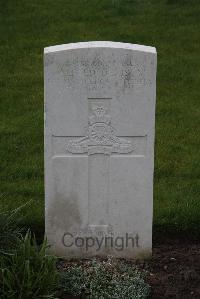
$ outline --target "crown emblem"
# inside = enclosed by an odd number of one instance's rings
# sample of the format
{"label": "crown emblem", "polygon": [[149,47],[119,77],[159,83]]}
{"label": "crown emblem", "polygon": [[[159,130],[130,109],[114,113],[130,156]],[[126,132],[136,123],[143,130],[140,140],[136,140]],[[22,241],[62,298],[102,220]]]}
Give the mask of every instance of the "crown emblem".
{"label": "crown emblem", "polygon": [[103,123],[110,124],[111,120],[110,114],[109,116],[107,113],[107,109],[106,111],[105,107],[101,106],[96,106],[92,108],[92,113],[93,113],[89,118],[89,124],[91,124],[91,125],[95,123]]}

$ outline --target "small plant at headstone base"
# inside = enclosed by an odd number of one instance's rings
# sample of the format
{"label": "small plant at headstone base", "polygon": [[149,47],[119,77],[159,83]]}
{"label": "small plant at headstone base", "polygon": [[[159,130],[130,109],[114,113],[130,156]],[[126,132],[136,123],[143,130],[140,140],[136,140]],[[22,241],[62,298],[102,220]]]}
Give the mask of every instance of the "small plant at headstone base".
{"label": "small plant at headstone base", "polygon": [[29,205],[31,201],[30,201],[22,205],[15,209],[8,212],[2,211],[0,211],[0,254],[6,251],[7,252],[12,250],[16,247],[18,243],[18,239],[20,238],[22,233],[24,232],[24,228],[21,225],[23,218],[20,213],[23,209]]}
{"label": "small plant at headstone base", "polygon": [[81,296],[86,290],[86,283],[88,279],[88,278],[83,268],[82,267],[77,265],[78,266],[73,266],[67,271],[61,271],[59,274],[59,293],[61,296],[67,294],[65,295],[70,295],[75,297],[77,296]]}
{"label": "small plant at headstone base", "polygon": [[127,265],[125,262],[110,258],[105,261],[95,260],[89,261],[80,266],[81,265],[72,265],[65,271],[60,273],[60,284],[59,286],[63,293],[63,295],[74,296],[79,296],[83,295],[83,298],[92,299],[146,299],[150,293],[150,289],[149,285],[145,282],[144,278],[145,274],[138,271],[138,269],[132,266]]}
{"label": "small plant at headstone base", "polygon": [[0,298],[5,299],[30,299],[55,298],[54,295],[57,283],[56,258],[53,256],[46,255],[47,243],[45,239],[39,247],[36,242],[35,237],[32,237],[29,230],[24,237],[18,240],[18,244],[15,250],[9,253],[1,253],[0,258]]}

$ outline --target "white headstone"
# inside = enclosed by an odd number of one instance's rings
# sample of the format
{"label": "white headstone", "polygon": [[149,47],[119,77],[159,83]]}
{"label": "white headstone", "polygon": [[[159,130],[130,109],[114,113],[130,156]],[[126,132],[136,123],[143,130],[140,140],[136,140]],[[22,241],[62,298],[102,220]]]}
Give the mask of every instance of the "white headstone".
{"label": "white headstone", "polygon": [[44,50],[45,76],[45,186],[46,234],[52,250],[55,254],[70,257],[88,257],[98,255],[103,256],[110,255],[129,258],[140,257],[151,254],[152,240],[153,173],[154,167],[154,137],[156,78],[156,49],[152,47],[114,42],[83,42],[49,47]]}

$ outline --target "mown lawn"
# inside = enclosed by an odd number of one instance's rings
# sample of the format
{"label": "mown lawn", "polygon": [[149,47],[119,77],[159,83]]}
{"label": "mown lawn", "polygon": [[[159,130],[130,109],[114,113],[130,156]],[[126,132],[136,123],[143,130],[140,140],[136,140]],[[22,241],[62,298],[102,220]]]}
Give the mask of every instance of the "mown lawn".
{"label": "mown lawn", "polygon": [[108,40],[135,43],[156,46],[158,53],[157,99],[156,126],[156,144],[154,198],[154,227],[163,231],[181,231],[200,232],[200,136],[199,131],[200,123],[200,0],[64,0],[0,0],[0,161],[0,207],[6,209],[12,209],[32,199],[30,206],[25,209],[25,223],[37,231],[43,229],[44,217],[43,118],[43,48],[47,46],[72,42],[95,40]]}

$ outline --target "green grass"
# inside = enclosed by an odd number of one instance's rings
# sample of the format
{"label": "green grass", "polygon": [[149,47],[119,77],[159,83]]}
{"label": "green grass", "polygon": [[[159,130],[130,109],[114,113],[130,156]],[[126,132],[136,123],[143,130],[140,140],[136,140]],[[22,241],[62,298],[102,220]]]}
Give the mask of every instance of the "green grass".
{"label": "green grass", "polygon": [[200,108],[199,102],[200,86],[200,0],[194,0],[55,0],[0,0],[0,136],[0,206],[6,209],[12,209],[32,199],[32,207],[26,209],[25,223],[37,231],[43,229],[44,217],[43,118],[43,47],[64,43],[93,40],[108,40],[135,43],[156,46],[158,53],[157,100],[156,125],[156,141],[154,199],[154,221],[155,229],[175,231],[186,231],[196,232],[200,231],[200,185],[199,130]]}
{"label": "green grass", "polygon": [[[47,241],[43,240],[42,244],[39,246],[29,230],[23,238],[17,238],[15,247],[10,253],[10,248],[5,248],[6,252],[0,255],[0,298],[5,299],[45,299],[55,299],[56,288],[58,283],[58,274],[56,270],[56,257],[52,256],[46,254],[47,245]],[[8,237],[12,237],[11,233],[12,227]],[[13,231],[14,235],[15,231]]]}

